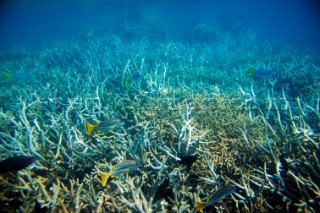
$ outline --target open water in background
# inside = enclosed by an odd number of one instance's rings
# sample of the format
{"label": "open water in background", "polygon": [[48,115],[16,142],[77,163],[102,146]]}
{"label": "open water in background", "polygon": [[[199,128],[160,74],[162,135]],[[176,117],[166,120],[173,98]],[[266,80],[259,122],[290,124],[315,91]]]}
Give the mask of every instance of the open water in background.
{"label": "open water in background", "polygon": [[[301,47],[319,51],[320,47],[320,3],[316,0],[233,0],[89,0],[54,0],[3,0],[0,4],[0,49],[4,50],[26,46],[49,44],[56,41],[83,38],[104,34],[114,34],[125,40],[146,37],[157,39],[178,40],[196,42],[199,34],[193,35],[190,40],[191,31],[197,26],[209,26],[211,30],[215,32],[215,36],[226,32],[236,36],[241,32],[249,30],[256,34],[259,38],[276,40]],[[199,37],[199,41],[206,38]]]}

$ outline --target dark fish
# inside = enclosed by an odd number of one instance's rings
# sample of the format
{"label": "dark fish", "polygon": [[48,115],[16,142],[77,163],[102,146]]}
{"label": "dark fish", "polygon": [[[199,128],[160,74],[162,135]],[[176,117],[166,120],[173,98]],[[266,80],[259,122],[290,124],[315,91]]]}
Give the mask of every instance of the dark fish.
{"label": "dark fish", "polygon": [[224,187],[223,187],[218,190],[212,195],[208,198],[206,202],[202,202],[196,201],[196,211],[200,211],[205,208],[209,206],[213,205],[222,199],[222,198],[231,194],[235,191],[236,187],[237,186],[226,186]]}
{"label": "dark fish", "polygon": [[35,199],[35,204],[34,209],[32,213],[45,213],[49,212],[47,207],[41,207],[40,203],[36,200]]}
{"label": "dark fish", "polygon": [[34,157],[30,156],[14,156],[16,157],[11,157],[2,161],[0,161],[0,174],[5,173],[12,171],[18,171],[25,168],[31,164],[36,160]]}
{"label": "dark fish", "polygon": [[198,156],[196,155],[187,155],[189,156],[185,156],[180,158],[182,160],[178,160],[177,162],[184,165],[191,166],[198,158]]}
{"label": "dark fish", "polygon": [[131,79],[134,81],[142,81],[144,79],[144,75],[142,74],[136,74],[132,75]]}
{"label": "dark fish", "polygon": [[264,76],[268,76],[272,74],[272,70],[264,69],[259,69],[255,71],[256,76],[257,75]]}
{"label": "dark fish", "polygon": [[174,195],[172,189],[172,187],[170,187],[170,181],[166,178],[163,182],[157,189],[154,196],[153,203],[159,202],[158,201],[163,199],[169,202],[174,199]]}

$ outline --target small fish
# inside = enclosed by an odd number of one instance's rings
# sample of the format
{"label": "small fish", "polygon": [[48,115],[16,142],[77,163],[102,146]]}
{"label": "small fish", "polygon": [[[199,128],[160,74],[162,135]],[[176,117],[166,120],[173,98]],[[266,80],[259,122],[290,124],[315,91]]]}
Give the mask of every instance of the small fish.
{"label": "small fish", "polygon": [[4,82],[13,81],[11,80],[21,81],[25,81],[29,80],[30,76],[29,74],[25,73],[12,73],[6,72],[8,73],[1,73],[0,76],[0,81]]}
{"label": "small fish", "polygon": [[255,69],[251,67],[247,72],[246,75],[247,77],[260,76],[268,76],[272,75],[272,70],[264,69]]}
{"label": "small fish", "polygon": [[131,82],[135,82],[142,81],[144,79],[144,75],[142,74],[134,74],[130,77],[131,76],[125,76],[123,80],[123,83],[128,84]]}
{"label": "small fish", "polygon": [[111,177],[125,173],[127,173],[131,171],[135,170],[141,167],[142,167],[143,164],[141,162],[133,160],[128,160],[121,162],[114,166],[110,171],[111,172],[104,172],[101,174],[101,178],[102,186],[105,186],[108,181],[109,177]]}
{"label": "small fish", "polygon": [[11,157],[6,159],[2,161],[0,161],[0,174],[5,173],[12,171],[18,171],[23,169],[27,167],[32,164],[36,160],[34,157],[30,156],[14,156],[16,157]]}
{"label": "small fish", "polygon": [[236,187],[237,186],[226,186],[224,187],[223,187],[218,190],[208,198],[206,202],[202,202],[196,201],[196,211],[200,211],[205,208],[209,206],[213,205],[222,199],[222,198],[227,196],[231,194],[235,191]]}
{"label": "small fish", "polygon": [[113,118],[102,122],[96,125],[94,125],[88,122],[86,122],[87,132],[88,135],[90,135],[94,132],[92,131],[96,131],[99,133],[104,133],[108,132],[112,130],[115,130],[121,127],[125,124],[124,122],[117,118]]}
{"label": "small fish", "polygon": [[189,156],[185,156],[180,158],[182,160],[178,160],[177,162],[184,165],[191,166],[198,158],[198,156],[196,155],[187,155]]}

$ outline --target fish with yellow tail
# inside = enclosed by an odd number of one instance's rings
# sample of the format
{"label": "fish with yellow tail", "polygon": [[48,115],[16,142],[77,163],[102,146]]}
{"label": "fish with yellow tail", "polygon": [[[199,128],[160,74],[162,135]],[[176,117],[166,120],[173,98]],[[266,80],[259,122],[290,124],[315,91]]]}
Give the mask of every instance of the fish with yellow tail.
{"label": "fish with yellow tail", "polygon": [[272,70],[268,69],[260,68],[261,69],[256,69],[252,67],[250,68],[249,69],[246,74],[246,77],[267,77],[272,75]]}
{"label": "fish with yellow tail", "polygon": [[18,73],[6,72],[4,73],[0,72],[0,82],[3,83],[17,81],[27,81],[32,77],[27,73]]}
{"label": "fish with yellow tail", "polygon": [[123,126],[125,123],[121,120],[117,118],[112,118],[105,121],[99,123],[95,125],[92,124],[88,122],[86,122],[87,132],[88,135],[90,135],[95,131],[99,133],[104,133],[108,132],[112,130],[115,130]]}
{"label": "fish with yellow tail", "polygon": [[101,175],[101,180],[102,186],[105,186],[107,184],[109,177],[111,177],[122,174],[130,172],[139,168],[143,166],[143,165],[141,162],[133,160],[127,160],[122,162],[121,162],[114,166],[112,168],[107,174],[107,172],[103,172]]}
{"label": "fish with yellow tail", "polygon": [[223,187],[218,190],[208,198],[206,202],[202,202],[196,201],[196,211],[200,211],[205,208],[209,206],[213,205],[219,201],[223,198],[230,195],[231,194],[235,191],[236,187],[237,186],[226,186],[224,187]]}

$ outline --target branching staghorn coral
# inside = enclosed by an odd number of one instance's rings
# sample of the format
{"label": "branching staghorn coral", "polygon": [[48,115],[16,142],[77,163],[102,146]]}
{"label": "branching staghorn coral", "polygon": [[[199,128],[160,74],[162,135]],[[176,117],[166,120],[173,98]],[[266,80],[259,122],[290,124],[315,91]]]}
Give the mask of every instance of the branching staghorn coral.
{"label": "branching staghorn coral", "polygon": [[[36,203],[52,212],[194,212],[195,201],[206,200],[213,192],[226,185],[235,185],[237,191],[214,206],[218,212],[229,211],[247,212],[262,211],[296,211],[315,212],[319,203],[319,98],[319,87],[313,83],[298,84],[304,90],[290,89],[297,83],[300,75],[305,81],[318,79],[312,57],[304,57],[288,52],[289,48],[281,46],[278,52],[274,52],[271,43],[246,42],[248,46],[235,46],[230,37],[213,44],[188,45],[171,42],[156,45],[150,42],[127,43],[116,37],[97,38],[86,42],[76,41],[70,44],[63,43],[42,52],[15,53],[24,69],[31,73],[32,78],[25,82],[19,82],[9,88],[1,87],[0,136],[1,144],[0,159],[18,155],[28,155],[36,157],[36,162],[25,170],[0,175],[1,201],[4,207],[16,211],[31,212]],[[144,168],[114,177],[105,187],[101,186],[100,173],[109,171],[114,165],[125,160],[136,160],[144,163]],[[122,128],[102,134],[98,132],[89,136],[85,127],[85,121],[95,124],[111,118],[119,118],[126,123]],[[274,67],[276,73],[268,79],[245,79],[246,69],[251,66]],[[144,74],[144,81],[124,84],[123,77],[137,72]],[[2,65],[12,70],[18,66],[5,54],[0,57]],[[188,155],[197,156],[197,161],[191,166],[180,164],[181,158]],[[311,86],[313,94],[305,93]],[[12,201],[17,201],[18,205],[14,206]]]}

